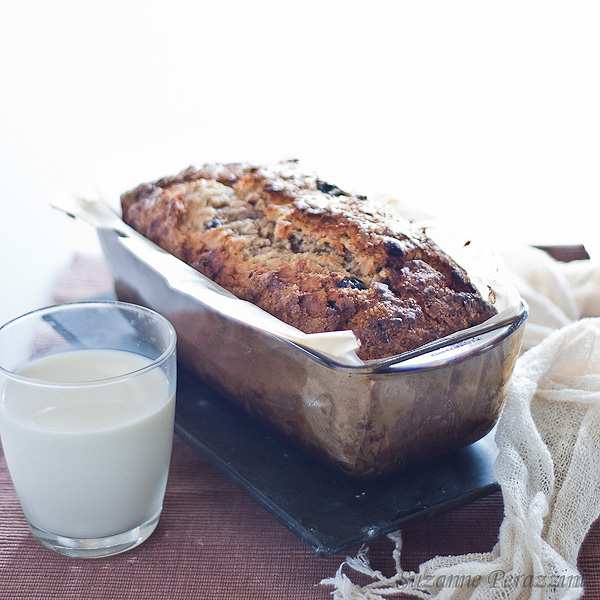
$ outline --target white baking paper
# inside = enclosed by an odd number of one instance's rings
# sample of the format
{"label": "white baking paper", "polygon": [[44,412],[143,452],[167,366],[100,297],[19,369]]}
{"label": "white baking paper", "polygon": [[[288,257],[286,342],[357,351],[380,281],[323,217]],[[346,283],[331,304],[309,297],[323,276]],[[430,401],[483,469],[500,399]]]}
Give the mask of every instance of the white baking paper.
{"label": "white baking paper", "polygon": [[[109,229],[118,233],[130,251],[156,271],[166,278],[171,287],[198,300],[219,314],[272,334],[332,359],[337,363],[346,366],[360,366],[366,364],[355,354],[361,343],[351,330],[307,334],[269,314],[253,304],[238,298],[176,257],[156,245],[130,227],[101,199],[75,194],[60,194],[51,205],[72,217],[82,219],[98,229]],[[412,220],[393,199],[377,201],[383,204],[387,212],[398,215],[399,220],[414,230],[422,229],[464,268],[482,296],[494,304],[500,314],[492,318],[496,321],[505,318],[520,307],[520,295],[510,280],[499,256],[459,232],[455,227],[446,226],[422,215],[420,220]],[[446,338],[450,344],[452,335]]]}

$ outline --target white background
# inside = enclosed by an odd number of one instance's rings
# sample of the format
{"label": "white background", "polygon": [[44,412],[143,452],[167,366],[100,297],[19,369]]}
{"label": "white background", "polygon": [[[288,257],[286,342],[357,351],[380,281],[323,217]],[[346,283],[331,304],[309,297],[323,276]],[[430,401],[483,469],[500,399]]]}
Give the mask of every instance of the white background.
{"label": "white background", "polygon": [[100,252],[92,230],[49,208],[50,199],[61,190],[99,189],[114,204],[124,189],[204,161],[299,157],[331,182],[347,184],[356,190],[378,188],[441,216],[453,216],[493,239],[512,239],[525,243],[585,243],[594,258],[598,256],[598,202],[600,195],[600,9],[596,2],[456,1],[239,2],[9,1],[0,4],[0,321],[46,303],[56,275],[75,251]]}

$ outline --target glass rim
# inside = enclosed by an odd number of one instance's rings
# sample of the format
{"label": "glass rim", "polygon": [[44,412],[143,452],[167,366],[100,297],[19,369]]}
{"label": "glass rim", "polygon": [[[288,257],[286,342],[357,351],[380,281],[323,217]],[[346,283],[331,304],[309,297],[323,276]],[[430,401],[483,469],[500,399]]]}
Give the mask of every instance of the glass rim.
{"label": "glass rim", "polygon": [[121,308],[141,313],[146,313],[166,326],[169,336],[167,347],[159,356],[143,367],[116,376],[77,382],[65,382],[35,378],[19,374],[0,365],[0,374],[10,379],[31,385],[35,385],[43,387],[64,388],[95,387],[111,384],[137,377],[157,368],[169,358],[175,350],[177,339],[177,335],[175,329],[168,319],[159,313],[142,305],[116,300],[92,300],[84,301],[66,302],[35,309],[13,318],[0,326],[0,336],[8,328],[18,323],[39,315],[46,314],[56,311],[68,310],[70,308],[91,308],[96,307]]}

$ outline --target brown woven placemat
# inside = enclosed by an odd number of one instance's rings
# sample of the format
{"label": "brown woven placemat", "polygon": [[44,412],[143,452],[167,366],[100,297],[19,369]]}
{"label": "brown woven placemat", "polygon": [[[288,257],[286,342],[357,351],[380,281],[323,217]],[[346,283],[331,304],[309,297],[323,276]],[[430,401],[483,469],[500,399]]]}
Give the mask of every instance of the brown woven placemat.
{"label": "brown woven placemat", "polygon": [[[31,537],[18,503],[4,459],[0,452],[0,599],[5,600],[109,599],[128,600],[164,599],[169,600],[255,600],[324,600],[330,597],[330,588],[315,585],[322,579],[334,574],[345,555],[320,558],[248,496],[183,442],[176,437],[162,518],[156,530],[146,542],[134,550],[107,559],[85,560],[62,557],[43,548]],[[497,493],[409,528],[404,531],[403,568],[413,569],[434,555],[457,554],[490,550],[495,543],[503,513],[502,497]],[[110,290],[110,282],[102,261],[96,258],[77,257],[59,279],[54,300],[62,302],[94,296]],[[585,581],[586,598],[600,599],[600,526],[595,523],[580,550],[579,565]],[[393,574],[392,543],[385,537],[372,542],[369,555],[373,566],[388,574]]]}

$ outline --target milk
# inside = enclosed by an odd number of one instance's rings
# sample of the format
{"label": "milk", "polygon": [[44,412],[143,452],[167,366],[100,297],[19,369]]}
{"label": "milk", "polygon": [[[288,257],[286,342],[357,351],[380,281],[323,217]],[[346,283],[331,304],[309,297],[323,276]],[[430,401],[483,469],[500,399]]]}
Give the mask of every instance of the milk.
{"label": "milk", "polygon": [[[67,537],[90,538],[110,536],[131,530],[159,514],[166,484],[172,444],[174,404],[173,386],[159,367],[123,380],[116,379],[101,385],[87,382],[123,375],[141,369],[150,364],[151,360],[134,353],[112,350],[74,350],[36,360],[19,371],[19,375],[42,380],[35,384],[29,379],[25,382],[14,379],[7,382],[1,398],[0,429],[4,450],[16,491],[28,521],[40,529]],[[75,382],[72,386],[54,386],[47,381]]]}

